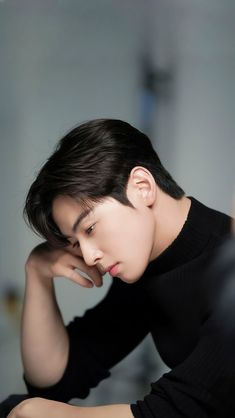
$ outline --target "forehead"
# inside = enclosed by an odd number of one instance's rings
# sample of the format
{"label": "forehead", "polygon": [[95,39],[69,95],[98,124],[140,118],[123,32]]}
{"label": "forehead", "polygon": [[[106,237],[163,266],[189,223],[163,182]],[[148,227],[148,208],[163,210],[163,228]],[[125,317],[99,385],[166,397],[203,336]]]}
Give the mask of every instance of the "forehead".
{"label": "forehead", "polygon": [[62,195],[58,196],[53,200],[52,207],[52,212],[53,218],[63,212],[67,212],[68,210],[75,211],[82,211],[82,207],[80,203],[75,199],[69,196],[60,196]]}

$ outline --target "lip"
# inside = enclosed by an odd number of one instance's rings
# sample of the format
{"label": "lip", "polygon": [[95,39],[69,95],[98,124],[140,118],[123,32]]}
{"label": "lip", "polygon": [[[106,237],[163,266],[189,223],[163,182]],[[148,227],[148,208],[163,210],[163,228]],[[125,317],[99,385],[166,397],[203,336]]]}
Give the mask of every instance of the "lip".
{"label": "lip", "polygon": [[115,264],[110,266],[105,270],[105,271],[109,273],[111,276],[115,276],[117,274],[118,270],[118,263]]}

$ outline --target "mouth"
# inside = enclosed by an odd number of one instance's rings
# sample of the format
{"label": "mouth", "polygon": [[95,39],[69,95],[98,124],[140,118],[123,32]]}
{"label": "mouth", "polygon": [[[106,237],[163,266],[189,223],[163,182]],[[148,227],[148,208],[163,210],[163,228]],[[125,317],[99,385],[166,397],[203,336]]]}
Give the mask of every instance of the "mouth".
{"label": "mouth", "polygon": [[118,263],[114,264],[110,266],[106,269],[105,268],[105,272],[107,272],[112,276],[113,276],[117,275],[118,271]]}

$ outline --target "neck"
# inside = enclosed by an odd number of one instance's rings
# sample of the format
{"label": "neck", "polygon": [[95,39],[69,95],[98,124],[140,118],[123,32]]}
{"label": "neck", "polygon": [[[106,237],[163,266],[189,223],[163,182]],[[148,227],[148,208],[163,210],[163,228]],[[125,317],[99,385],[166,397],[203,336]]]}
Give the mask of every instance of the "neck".
{"label": "neck", "polygon": [[159,256],[166,248],[170,246],[177,237],[182,229],[187,218],[191,203],[190,199],[184,196],[179,199],[175,199],[158,189],[158,197],[155,203],[153,208],[155,220],[154,243],[151,256],[151,261]]}

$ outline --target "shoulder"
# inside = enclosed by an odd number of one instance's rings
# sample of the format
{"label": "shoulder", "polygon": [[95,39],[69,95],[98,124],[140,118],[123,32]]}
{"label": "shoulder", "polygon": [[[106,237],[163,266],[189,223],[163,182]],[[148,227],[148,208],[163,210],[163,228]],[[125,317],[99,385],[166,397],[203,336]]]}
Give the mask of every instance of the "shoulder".
{"label": "shoulder", "polygon": [[190,217],[194,220],[200,217],[201,225],[210,230],[211,230],[220,235],[224,235],[225,233],[229,233],[231,230],[232,218],[228,215],[214,208],[209,207],[193,197],[189,197],[192,203],[190,213]]}

